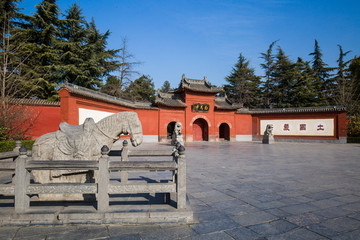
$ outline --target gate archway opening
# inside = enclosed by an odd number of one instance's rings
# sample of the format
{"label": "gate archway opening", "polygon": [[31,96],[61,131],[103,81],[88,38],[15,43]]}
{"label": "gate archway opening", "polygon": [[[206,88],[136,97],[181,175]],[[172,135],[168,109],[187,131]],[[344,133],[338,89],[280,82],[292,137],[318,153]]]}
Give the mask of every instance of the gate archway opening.
{"label": "gate archway opening", "polygon": [[172,135],[175,127],[176,122],[174,121],[172,122],[170,122],[167,126],[167,139],[172,139]]}
{"label": "gate archway opening", "polygon": [[193,123],[193,141],[208,141],[208,125],[205,119],[199,118],[200,119],[196,119]]}
{"label": "gate archway opening", "polygon": [[219,136],[220,140],[225,140],[230,141],[230,128],[228,124],[226,123],[222,123],[219,127]]}

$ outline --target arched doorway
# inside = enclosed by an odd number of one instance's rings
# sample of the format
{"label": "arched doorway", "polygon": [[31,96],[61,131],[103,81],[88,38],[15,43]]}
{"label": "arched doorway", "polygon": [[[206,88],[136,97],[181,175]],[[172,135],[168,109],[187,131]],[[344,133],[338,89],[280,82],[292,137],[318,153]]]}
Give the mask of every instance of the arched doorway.
{"label": "arched doorway", "polygon": [[200,118],[193,122],[193,141],[208,141],[208,125],[206,121],[204,119]]}
{"label": "arched doorway", "polygon": [[174,121],[172,122],[170,122],[167,126],[167,139],[171,139],[172,137],[173,132],[175,127],[176,122]]}
{"label": "arched doorway", "polygon": [[229,142],[230,138],[230,128],[228,124],[226,123],[222,123],[219,127],[219,136],[220,140],[228,140]]}

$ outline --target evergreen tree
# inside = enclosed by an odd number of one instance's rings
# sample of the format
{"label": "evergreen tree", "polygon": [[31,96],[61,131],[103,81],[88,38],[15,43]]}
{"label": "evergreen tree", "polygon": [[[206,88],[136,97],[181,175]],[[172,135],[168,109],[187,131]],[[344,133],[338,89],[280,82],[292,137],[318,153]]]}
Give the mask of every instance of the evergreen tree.
{"label": "evergreen tree", "polygon": [[75,3],[66,10],[65,18],[61,27],[61,37],[62,41],[59,45],[61,55],[60,56],[59,72],[61,72],[60,81],[67,81],[71,83],[83,86],[81,80],[85,77],[81,77],[85,74],[82,68],[79,67],[84,64],[85,54],[86,54],[83,48],[85,42],[86,34],[86,23],[85,19],[82,15],[80,7]]}
{"label": "evergreen tree", "polygon": [[166,80],[163,84],[163,85],[160,90],[160,91],[164,93],[168,93],[170,89],[170,85],[169,81]]}
{"label": "evergreen tree", "polygon": [[332,96],[333,97],[332,102],[337,105],[347,106],[349,107],[352,98],[351,85],[351,79],[348,73],[348,66],[351,61],[352,60],[345,61],[344,59],[348,53],[352,52],[351,51],[343,52],[342,46],[338,44],[339,50],[339,57],[337,61],[338,64],[337,71],[333,79],[334,85]]}
{"label": "evergreen tree", "polygon": [[58,99],[57,92],[55,88],[59,77],[56,70],[56,66],[58,62],[58,54],[56,47],[59,42],[58,32],[61,22],[58,17],[59,13],[59,9],[56,0],[43,0],[40,4],[36,5],[36,13],[32,16],[28,16],[25,18],[26,22],[22,24],[22,30],[20,31],[23,39],[27,42],[27,50],[33,52],[29,58],[28,63],[23,69],[27,74],[31,74],[33,81],[30,85],[36,85],[37,88],[33,95],[43,99],[49,99],[53,100]]}
{"label": "evergreen tree", "polygon": [[316,39],[315,40],[314,52],[310,53],[309,55],[313,56],[312,67],[314,74],[314,80],[313,84],[316,91],[316,95],[315,99],[317,105],[325,105],[329,104],[329,100],[331,96],[331,90],[333,86],[333,82],[329,79],[332,68],[327,67],[327,64],[323,62],[321,50]]}
{"label": "evergreen tree", "polygon": [[294,95],[293,88],[295,80],[296,75],[295,68],[295,64],[289,60],[288,56],[286,56],[283,50],[278,46],[278,52],[276,58],[275,68],[272,75],[274,84],[272,88],[272,95],[274,103],[277,107],[291,107],[294,100]]}
{"label": "evergreen tree", "polygon": [[352,80],[352,86],[353,90],[357,96],[360,96],[360,57],[354,57],[351,62],[349,66],[349,73],[350,77]]}
{"label": "evergreen tree", "polygon": [[119,78],[116,76],[108,76],[107,81],[106,79],[106,84],[105,84],[101,87],[100,91],[109,95],[114,96],[120,98],[124,97],[123,96],[123,91],[119,86]]}
{"label": "evergreen tree", "polygon": [[274,64],[274,57],[272,51],[273,53],[273,48],[277,41],[275,41],[270,44],[268,49],[266,53],[261,53],[261,58],[264,59],[264,63],[260,65],[265,71],[265,82],[264,82],[262,87],[263,101],[263,106],[266,107],[270,107],[272,103],[272,98],[271,94],[273,85],[273,79],[272,77],[275,65]]}
{"label": "evergreen tree", "polygon": [[134,101],[149,101],[151,102],[155,100],[155,93],[154,84],[149,76],[142,75],[141,77],[137,79],[128,86],[124,92],[124,98],[127,99]]}
{"label": "evergreen tree", "polygon": [[259,89],[260,81],[260,77],[256,76],[253,69],[249,67],[249,63],[244,56],[240,54],[238,61],[235,65],[230,75],[225,78],[228,84],[224,85],[224,89],[226,93],[230,100],[236,103],[243,103],[247,107],[255,107],[260,105],[260,87]]}
{"label": "evergreen tree", "polygon": [[113,71],[119,67],[118,61],[114,60],[119,50],[110,50],[106,49],[107,42],[110,32],[108,31],[103,34],[97,29],[94,19],[89,23],[87,23],[79,6],[75,2],[66,12],[64,23],[61,29],[62,36],[61,49],[62,50],[60,71],[62,75],[61,79],[67,80],[68,82],[91,89],[97,89],[102,86],[102,81],[104,77],[110,76],[110,72]]}
{"label": "evergreen tree", "polygon": [[350,90],[352,94],[352,107],[350,113],[348,109],[348,111],[350,116],[356,116],[354,115],[360,116],[360,57],[354,57],[351,62],[349,66],[349,77],[351,82],[350,83]]}
{"label": "evergreen tree", "polygon": [[84,69],[88,71],[89,75],[83,85],[89,88],[98,87],[102,86],[102,79],[105,77],[110,77],[112,72],[118,69],[120,65],[119,61],[117,60],[118,56],[119,50],[107,49],[107,40],[110,35],[110,31],[106,31],[103,35],[96,27],[95,22],[93,19],[88,25],[87,30],[87,34],[85,47],[84,47],[86,55],[85,56],[86,60],[84,65]]}
{"label": "evergreen tree", "polygon": [[306,107],[313,106],[314,104],[315,96],[315,92],[312,84],[313,78],[313,72],[309,62],[305,62],[300,58],[299,57],[295,65],[294,72],[295,79],[293,89],[292,87],[293,94],[293,98],[292,107]]}

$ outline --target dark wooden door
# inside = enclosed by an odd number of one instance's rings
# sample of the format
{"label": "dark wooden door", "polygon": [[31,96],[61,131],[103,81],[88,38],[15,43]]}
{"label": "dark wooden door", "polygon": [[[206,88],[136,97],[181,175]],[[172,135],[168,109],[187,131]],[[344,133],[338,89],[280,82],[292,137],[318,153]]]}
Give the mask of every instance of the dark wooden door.
{"label": "dark wooden door", "polygon": [[222,139],[226,140],[230,140],[230,129],[228,125],[229,124],[224,123],[223,122],[220,126],[219,130],[220,134],[219,138]]}

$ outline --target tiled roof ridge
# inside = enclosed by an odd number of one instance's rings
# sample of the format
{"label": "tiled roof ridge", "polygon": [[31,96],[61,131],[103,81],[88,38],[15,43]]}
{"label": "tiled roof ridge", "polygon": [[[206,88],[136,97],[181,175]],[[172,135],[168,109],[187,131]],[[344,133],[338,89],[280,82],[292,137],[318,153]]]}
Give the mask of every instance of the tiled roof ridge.
{"label": "tiled roof ridge", "polygon": [[320,106],[318,107],[311,107],[283,108],[278,108],[258,109],[248,109],[244,108],[238,109],[237,113],[249,113],[254,114],[273,113],[285,113],[304,112],[327,112],[342,111],[346,111],[346,107],[342,106]]}
{"label": "tiled roof ridge", "polygon": [[164,93],[166,92],[161,92],[161,91],[159,88],[157,91],[157,95],[161,98],[169,98],[176,99],[180,99],[180,95],[179,94],[175,92],[173,92],[169,93],[171,92]]}
{"label": "tiled roof ridge", "polygon": [[231,109],[235,110],[240,108],[244,105],[242,104],[237,103],[233,103],[227,98],[226,94],[225,96],[215,96],[215,106],[219,109]]}
{"label": "tiled roof ridge", "polygon": [[207,78],[205,75],[203,80],[195,79],[193,79],[185,77],[185,73],[184,75],[183,73],[179,88],[185,88],[193,91],[204,92],[214,92],[212,93],[222,92],[223,90],[223,88],[222,87],[218,87],[214,85],[211,85],[208,81],[207,83]]}
{"label": "tiled roof ridge", "polygon": [[42,99],[36,99],[18,98],[10,98],[8,101],[9,104],[18,104],[27,105],[52,106],[60,106],[60,101],[49,101]]}
{"label": "tiled roof ridge", "polygon": [[64,83],[62,87],[60,88],[64,88],[67,89],[71,92],[83,96],[112,103],[132,108],[138,108],[143,109],[154,108],[150,102],[139,102],[131,101],[115,97],[116,96],[111,96],[107,94],[96,91],[89,89],[76,85],[69,83]]}
{"label": "tiled roof ridge", "polygon": [[179,107],[187,107],[187,104],[184,103],[181,98],[180,94],[176,93],[177,92],[169,93],[165,93],[160,91],[160,89],[157,90],[157,95],[155,100],[155,104],[161,104],[166,106]]}

